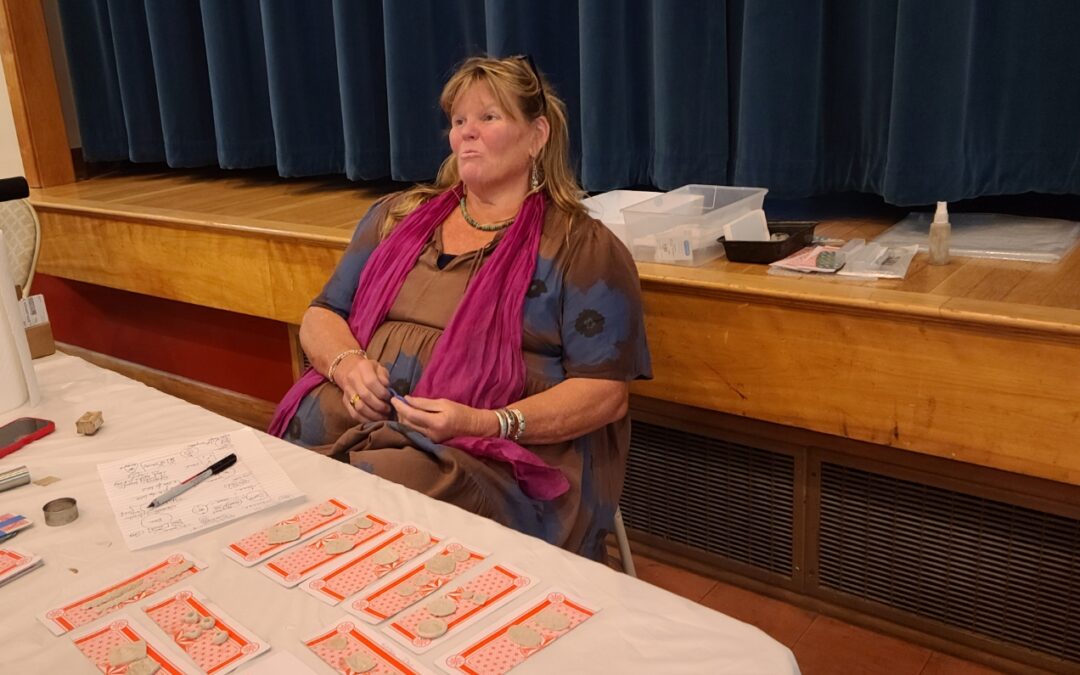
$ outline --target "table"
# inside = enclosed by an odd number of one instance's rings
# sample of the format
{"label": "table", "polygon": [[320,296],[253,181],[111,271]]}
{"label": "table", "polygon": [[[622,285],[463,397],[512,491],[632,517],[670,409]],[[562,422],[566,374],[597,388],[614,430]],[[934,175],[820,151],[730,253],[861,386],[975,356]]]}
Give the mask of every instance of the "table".
{"label": "table", "polygon": [[[284,589],[252,568],[243,568],[220,553],[223,544],[295,511],[302,502],[294,501],[210,530],[137,552],[127,551],[98,476],[96,465],[164,446],[236,429],[237,423],[71,356],[58,354],[34,362],[44,397],[40,405],[0,414],[0,423],[23,415],[54,419],[57,431],[0,461],[0,470],[26,464],[35,480],[50,474],[62,480],[46,487],[31,484],[0,494],[0,512],[22,513],[36,522],[10,543],[43,556],[46,565],[0,589],[0,672],[94,672],[67,636],[55,637],[34,617],[40,611],[79,592],[91,590],[174,549],[187,551],[210,565],[190,582],[276,650],[289,651],[318,673],[331,671],[299,641],[343,616],[344,610],[323,604],[298,589]],[[654,672],[671,673],[799,673],[792,652],[756,628],[601,565],[361,471],[260,433],[264,446],[311,501],[340,495],[399,520],[415,522],[492,552],[493,557],[539,576],[540,586],[556,584],[601,608],[597,615],[520,666],[514,673]],[[77,498],[81,517],[72,524],[52,529],[44,524],[40,506],[63,495]],[[94,437],[77,437],[73,423],[84,411],[102,409],[106,424]],[[433,669],[435,657],[479,634],[476,629],[414,660]],[[479,627],[504,617],[505,607]]]}

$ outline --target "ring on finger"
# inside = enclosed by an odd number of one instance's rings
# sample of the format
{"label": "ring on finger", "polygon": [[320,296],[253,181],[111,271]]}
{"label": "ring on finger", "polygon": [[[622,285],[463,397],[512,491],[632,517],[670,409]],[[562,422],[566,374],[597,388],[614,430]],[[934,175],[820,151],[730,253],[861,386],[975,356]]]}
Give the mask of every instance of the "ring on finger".
{"label": "ring on finger", "polygon": [[355,408],[357,403],[360,401],[361,397],[359,393],[354,393],[349,400],[350,405]]}

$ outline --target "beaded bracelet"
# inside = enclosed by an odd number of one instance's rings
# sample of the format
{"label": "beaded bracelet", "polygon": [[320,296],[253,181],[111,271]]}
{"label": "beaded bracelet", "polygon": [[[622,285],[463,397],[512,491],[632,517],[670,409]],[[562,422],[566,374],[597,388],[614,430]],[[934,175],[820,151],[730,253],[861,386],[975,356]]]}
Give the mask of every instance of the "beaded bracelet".
{"label": "beaded bracelet", "polygon": [[346,350],[338,354],[333,360],[328,368],[326,378],[331,382],[337,384],[334,380],[333,376],[336,369],[345,358],[351,355],[357,355],[364,359],[368,358],[366,352],[361,348]]}

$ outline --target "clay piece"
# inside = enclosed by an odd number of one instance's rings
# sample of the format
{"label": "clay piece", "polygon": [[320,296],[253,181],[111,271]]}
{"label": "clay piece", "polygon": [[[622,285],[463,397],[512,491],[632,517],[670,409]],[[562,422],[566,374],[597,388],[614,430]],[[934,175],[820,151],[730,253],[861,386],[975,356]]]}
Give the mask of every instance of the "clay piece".
{"label": "clay piece", "polygon": [[353,535],[357,533],[359,529],[355,521],[351,521],[342,525],[339,529],[339,533],[346,535]]}
{"label": "clay piece", "polygon": [[396,551],[387,548],[379,551],[372,556],[372,561],[378,565],[388,565],[397,561],[400,556]]}
{"label": "clay piece", "polygon": [[221,630],[217,630],[214,634],[212,638],[212,644],[219,645],[224,644],[228,640],[229,636],[227,632]]}
{"label": "clay piece", "polygon": [[414,549],[425,548],[430,544],[431,540],[430,534],[425,531],[418,531],[408,535],[403,538],[403,543],[407,546]]}
{"label": "clay piece", "polygon": [[369,672],[375,668],[377,664],[371,656],[364,652],[356,652],[345,657],[344,661],[349,668],[353,671],[359,673]]}
{"label": "clay piece", "polygon": [[102,427],[104,422],[101,411],[88,411],[81,416],[76,422],[76,430],[79,435],[93,435]]}
{"label": "clay piece", "polygon": [[370,520],[367,516],[362,516],[352,521],[358,529],[368,529],[374,526],[374,522]]}
{"label": "clay piece", "polygon": [[344,634],[338,634],[326,641],[326,646],[331,649],[338,651],[344,650],[348,645],[348,641]]}
{"label": "clay piece", "polygon": [[550,607],[545,609],[536,615],[533,620],[534,624],[544,629],[552,631],[565,631],[570,625],[570,619],[565,615]]}
{"label": "clay piece", "polygon": [[444,555],[438,555],[428,560],[425,564],[425,569],[434,574],[441,575],[447,575],[453,573],[456,568],[457,562],[452,556]]}
{"label": "clay piece", "polygon": [[429,639],[437,638],[445,634],[449,628],[444,620],[436,618],[421,620],[416,627],[416,633],[421,637]]}
{"label": "clay piece", "polygon": [[457,606],[454,601],[446,597],[442,597],[434,600],[426,606],[427,611],[434,617],[442,617],[451,615],[457,610]]}
{"label": "clay piece", "polygon": [[267,529],[266,534],[268,543],[273,544],[278,544],[290,542],[299,539],[300,535],[300,526],[296,523],[280,523],[274,525]]}
{"label": "clay piece", "polygon": [[352,550],[356,543],[350,539],[344,538],[333,538],[324,540],[323,545],[324,552],[328,554],[335,555],[343,553]]}
{"label": "clay piece", "polygon": [[216,623],[216,619],[212,616],[203,616],[199,621],[199,627],[204,630],[207,630],[214,627]]}
{"label": "clay piece", "polygon": [[146,657],[147,653],[147,646],[145,641],[141,640],[122,644],[111,649],[108,656],[110,666],[116,667],[125,665],[137,661]]}
{"label": "clay piece", "polygon": [[182,622],[189,624],[193,624],[199,621],[199,614],[195,610],[189,609],[184,614],[182,618]]}
{"label": "clay piece", "polygon": [[407,597],[416,593],[417,591],[417,587],[411,584],[405,583],[397,587],[397,591],[399,595]]}
{"label": "clay piece", "polygon": [[510,627],[507,631],[507,637],[513,642],[519,646],[525,648],[534,648],[539,646],[542,640],[540,633],[530,627],[523,625],[517,625]]}
{"label": "clay piece", "polygon": [[472,600],[476,605],[484,605],[488,601],[488,597],[486,594],[477,592],[473,595]]}
{"label": "clay piece", "polygon": [[160,670],[160,664],[151,658],[147,657],[131,663],[126,667],[126,675],[153,675]]}
{"label": "clay piece", "polygon": [[200,637],[203,631],[202,629],[197,626],[183,632],[182,634],[184,638],[194,640]]}
{"label": "clay piece", "polygon": [[318,509],[318,513],[323,516],[329,516],[333,515],[338,511],[337,507],[333,504],[329,502],[324,502],[319,505]]}
{"label": "clay piece", "polygon": [[190,560],[184,560],[183,562],[171,563],[161,570],[155,577],[157,581],[167,581],[185,572],[194,567],[194,562]]}
{"label": "clay piece", "polygon": [[453,558],[458,562],[463,562],[467,560],[471,557],[471,553],[467,549],[463,548],[459,548],[453,552]]}
{"label": "clay piece", "polygon": [[464,599],[472,599],[474,596],[474,592],[471,590],[463,589],[461,592],[461,597]]}

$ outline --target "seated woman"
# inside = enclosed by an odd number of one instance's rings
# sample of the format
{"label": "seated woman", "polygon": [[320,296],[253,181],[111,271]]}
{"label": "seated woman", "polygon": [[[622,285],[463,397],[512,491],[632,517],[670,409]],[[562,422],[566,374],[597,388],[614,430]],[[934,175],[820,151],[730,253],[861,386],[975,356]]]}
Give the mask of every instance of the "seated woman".
{"label": "seated woman", "polygon": [[303,318],[299,337],[312,366],[279,404],[270,431],[278,436],[587,556],[599,558],[621,492],[629,443],[628,382],[651,375],[635,266],[625,248],[601,223],[587,216],[569,161],[565,107],[526,58],[469,58],[447,82],[439,102],[450,120],[450,153],[434,182],[384,199],[364,215],[339,266]]}

